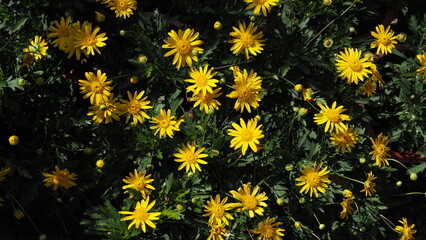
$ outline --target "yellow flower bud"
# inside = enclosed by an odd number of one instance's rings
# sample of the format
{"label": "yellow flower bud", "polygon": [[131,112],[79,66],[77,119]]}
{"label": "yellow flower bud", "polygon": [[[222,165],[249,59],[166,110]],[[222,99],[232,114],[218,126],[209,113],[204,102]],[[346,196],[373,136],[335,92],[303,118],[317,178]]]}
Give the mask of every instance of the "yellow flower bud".
{"label": "yellow flower bud", "polygon": [[139,80],[137,76],[133,76],[130,78],[130,82],[133,84],[137,84]]}
{"label": "yellow flower bud", "polygon": [[407,36],[405,33],[402,32],[397,35],[397,40],[400,42],[404,42],[406,40]]}
{"label": "yellow flower bud", "polygon": [[103,168],[105,165],[105,161],[101,159],[96,161],[96,166],[99,168]]}
{"label": "yellow flower bud", "polygon": [[147,61],[147,57],[145,55],[141,55],[138,57],[138,61],[143,64],[145,64]]}
{"label": "yellow flower bud", "polygon": [[323,0],[323,4],[326,5],[331,5],[332,1],[333,0]]}
{"label": "yellow flower bud", "polygon": [[294,87],[294,88],[297,92],[301,92],[303,90],[303,86],[300,84],[296,84]]}
{"label": "yellow flower bud", "polygon": [[9,141],[10,145],[14,146],[19,144],[19,137],[14,135],[9,137]]}
{"label": "yellow flower bud", "polygon": [[18,220],[24,217],[25,215],[22,210],[18,209],[14,211],[14,217],[18,219]]}
{"label": "yellow flower bud", "polygon": [[324,47],[329,48],[333,45],[333,39],[331,38],[326,38],[325,40],[324,38],[323,45]]}
{"label": "yellow flower bud", "polygon": [[217,30],[221,30],[222,29],[222,25],[220,21],[216,21],[214,24],[214,29]]}

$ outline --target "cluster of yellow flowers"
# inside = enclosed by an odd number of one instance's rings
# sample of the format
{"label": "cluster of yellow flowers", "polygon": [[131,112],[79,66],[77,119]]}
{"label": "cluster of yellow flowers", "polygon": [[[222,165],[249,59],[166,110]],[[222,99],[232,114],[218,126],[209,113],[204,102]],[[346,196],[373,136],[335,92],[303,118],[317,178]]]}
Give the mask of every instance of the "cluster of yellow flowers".
{"label": "cluster of yellow flowers", "polygon": [[86,21],[81,24],[79,20],[75,23],[71,23],[71,18],[69,17],[65,18],[61,16],[60,22],[55,21],[53,25],[49,27],[49,31],[52,31],[46,36],[53,38],[57,38],[51,43],[56,47],[68,54],[67,58],[71,58],[75,54],[77,60],[81,59],[81,52],[87,57],[91,55],[95,55],[95,51],[100,55],[99,47],[103,47],[107,44],[103,41],[107,41],[106,33],[102,33],[98,34],[100,28],[96,26],[94,28],[91,23]]}
{"label": "cluster of yellow flowers", "polygon": [[[220,194],[217,194],[214,199],[211,195],[209,200],[207,200],[207,205],[204,205],[205,211],[206,212],[203,216],[209,217],[208,223],[211,228],[209,239],[215,240],[219,239],[223,240],[223,236],[227,236],[229,231],[224,226],[230,225],[229,221],[234,219],[232,215],[228,211],[237,208],[235,212],[248,212],[249,217],[252,218],[257,214],[264,217],[264,207],[268,207],[265,202],[268,198],[265,192],[259,194],[260,186],[255,186],[252,191],[251,186],[251,182],[250,182],[237,189],[237,191],[233,190],[230,191],[234,199],[240,201],[236,203],[227,203],[229,197],[225,197],[221,200]],[[257,229],[250,230],[252,233],[259,234],[258,239],[281,239],[285,230],[277,227],[283,223],[279,222],[275,223],[275,218],[267,217],[266,222],[260,222]]]}

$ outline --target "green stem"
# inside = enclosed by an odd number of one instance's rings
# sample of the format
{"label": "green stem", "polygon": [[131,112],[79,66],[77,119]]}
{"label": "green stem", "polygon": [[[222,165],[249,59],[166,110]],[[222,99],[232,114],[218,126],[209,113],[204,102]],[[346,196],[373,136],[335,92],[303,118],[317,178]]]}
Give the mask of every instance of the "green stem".
{"label": "green stem", "polygon": [[352,181],[359,183],[363,185],[364,185],[364,182],[351,178],[347,177],[344,175],[337,175],[339,176]]}
{"label": "green stem", "polygon": [[395,159],[389,158],[387,158],[387,160],[396,162],[397,163],[405,168],[408,172],[410,175],[412,173],[404,164],[399,161]]}
{"label": "green stem", "polygon": [[38,233],[40,235],[42,234],[33,221],[28,213],[20,203],[10,192],[9,190],[8,193],[8,194],[12,199],[19,207],[24,213],[27,217],[31,224],[35,229]]}

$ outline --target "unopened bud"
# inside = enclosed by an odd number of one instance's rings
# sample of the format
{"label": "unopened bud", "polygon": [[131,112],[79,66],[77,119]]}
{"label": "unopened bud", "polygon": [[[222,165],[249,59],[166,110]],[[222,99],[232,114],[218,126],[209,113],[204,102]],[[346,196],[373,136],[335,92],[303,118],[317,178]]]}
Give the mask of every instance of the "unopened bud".
{"label": "unopened bud", "polygon": [[216,21],[214,24],[214,29],[217,30],[221,30],[222,29],[222,25],[220,21]]}

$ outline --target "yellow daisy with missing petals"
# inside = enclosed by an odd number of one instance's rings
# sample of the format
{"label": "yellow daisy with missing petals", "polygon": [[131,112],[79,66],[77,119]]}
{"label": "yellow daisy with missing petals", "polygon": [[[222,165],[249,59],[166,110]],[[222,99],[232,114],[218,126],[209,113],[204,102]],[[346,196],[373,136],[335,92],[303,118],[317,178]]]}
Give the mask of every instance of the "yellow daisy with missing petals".
{"label": "yellow daisy with missing petals", "polygon": [[421,65],[421,67],[420,68],[415,71],[417,71],[417,75],[419,75],[423,74],[423,81],[426,82],[426,51],[422,50],[422,54],[416,55],[416,56],[418,60]]}
{"label": "yellow daisy with missing petals", "polygon": [[336,61],[337,71],[342,79],[347,81],[348,84],[353,83],[358,84],[358,80],[364,81],[364,78],[368,77],[368,74],[371,74],[371,70],[369,68],[372,64],[367,57],[361,58],[361,54],[362,54],[361,50],[350,48],[345,48],[343,53],[341,50],[338,55]]}
{"label": "yellow daisy with missing petals", "polygon": [[90,98],[90,103],[94,105],[103,103],[107,102],[109,97],[111,96],[111,92],[113,88],[109,86],[112,82],[111,80],[107,80],[106,74],[101,72],[101,70],[97,70],[96,75],[92,72],[86,72],[85,75],[87,80],[79,80],[80,90],[80,94],[84,94],[83,99]]}
{"label": "yellow daisy with missing petals", "polygon": [[403,219],[398,221],[403,225],[401,226],[397,226],[393,229],[396,231],[400,233],[400,240],[412,240],[414,239],[413,234],[417,232],[417,230],[412,228],[416,227],[415,226],[415,224],[413,224],[409,225],[406,218],[401,218]]}
{"label": "yellow daisy with missing petals", "polygon": [[365,192],[365,196],[371,196],[372,194],[373,193],[377,191],[375,189],[376,183],[372,182],[378,177],[375,177],[371,171],[368,174],[367,179],[364,183],[364,189],[363,189],[359,192]]}
{"label": "yellow daisy with missing petals", "polygon": [[111,0],[107,2],[107,8],[108,6],[111,10],[115,11],[116,17],[117,18],[119,18],[120,17],[125,19],[129,17],[133,14],[133,11],[137,9],[137,1],[135,0]]}
{"label": "yellow daisy with missing petals", "polygon": [[47,173],[43,173],[43,174],[45,178],[43,181],[45,186],[49,187],[53,185],[53,190],[57,190],[59,186],[61,186],[67,189],[71,187],[76,186],[76,183],[74,182],[77,178],[77,174],[68,172],[68,169],[61,170],[58,166],[55,166],[55,170],[51,173],[53,174]]}
{"label": "yellow daisy with missing petals", "polygon": [[213,88],[217,86],[218,80],[213,78],[217,73],[218,72],[214,72],[214,67],[208,68],[208,64],[207,64],[203,66],[205,67],[200,66],[197,70],[197,68],[192,68],[190,72],[189,70],[190,79],[185,79],[184,81],[186,82],[193,83],[193,85],[187,87],[186,90],[188,92],[193,92],[194,95],[200,92],[200,91],[204,94],[207,92],[211,93],[213,92]]}
{"label": "yellow daisy with missing petals", "polygon": [[337,151],[339,151],[344,154],[346,151],[350,152],[357,142],[358,138],[358,131],[354,130],[354,126],[349,127],[349,129],[346,125],[346,130],[342,131],[340,131],[337,133],[331,133],[331,137],[330,138],[331,142],[330,143],[337,146]]}
{"label": "yellow daisy with missing petals", "polygon": [[143,232],[146,232],[146,225],[147,225],[152,228],[156,228],[156,225],[151,221],[157,220],[160,218],[158,216],[162,213],[160,212],[149,212],[153,207],[157,201],[153,200],[150,204],[149,201],[149,195],[146,200],[142,200],[136,204],[134,211],[120,211],[117,213],[121,214],[125,214],[130,215],[124,217],[120,219],[120,221],[133,220],[129,225],[128,228],[129,230],[134,224],[135,228],[141,228]]}
{"label": "yellow daisy with missing petals", "polygon": [[35,60],[34,56],[33,55],[29,53],[25,53],[22,57],[22,66],[24,66],[28,68],[30,68],[30,66]]}
{"label": "yellow daisy with missing petals", "polygon": [[282,222],[275,222],[275,218],[273,218],[267,217],[265,223],[261,222],[258,223],[258,228],[249,231],[255,234],[258,234],[257,240],[282,240],[281,236],[284,236],[284,233],[285,229],[280,228],[276,226],[282,225]]}
{"label": "yellow daisy with missing petals", "polygon": [[371,44],[370,48],[377,48],[377,53],[385,54],[392,53],[392,52],[395,47],[397,36],[394,36],[394,32],[390,29],[390,25],[385,29],[383,25],[381,24],[375,27],[376,32],[372,31],[371,30],[371,35],[377,39],[372,43]]}
{"label": "yellow daisy with missing petals", "polygon": [[260,98],[263,95],[259,92],[263,90],[261,86],[262,82],[261,77],[256,74],[252,69],[249,75],[246,69],[244,69],[243,72],[237,72],[235,79],[235,84],[231,87],[235,90],[227,95],[228,98],[237,98],[236,102],[233,109],[239,110],[242,114],[245,108],[250,114],[251,110],[251,107],[256,108],[259,106]]}
{"label": "yellow daisy with missing petals", "polygon": [[177,117],[171,115],[171,111],[169,108],[167,111],[163,109],[161,109],[159,114],[155,117],[152,117],[151,123],[157,124],[155,126],[151,126],[150,129],[156,129],[154,135],[159,135],[159,138],[162,138],[166,136],[166,134],[171,138],[173,138],[174,133],[172,132],[176,131],[180,131],[179,127],[182,122],[184,122],[183,118],[179,120],[173,120]]}
{"label": "yellow daisy with missing petals", "polygon": [[74,47],[79,48],[82,50],[87,50],[84,52],[87,56],[94,55],[95,55],[95,50],[98,54],[102,54],[101,53],[98,48],[103,47],[107,44],[103,42],[109,38],[105,37],[106,33],[102,33],[98,34],[98,33],[101,29],[99,27],[95,27],[93,28],[91,23],[87,22],[84,22],[82,26],[81,31],[76,31],[74,36],[75,40]]}
{"label": "yellow daisy with missing petals", "polygon": [[228,135],[235,137],[231,141],[230,147],[235,149],[242,148],[242,154],[245,155],[247,150],[249,146],[255,152],[257,152],[260,144],[259,139],[263,138],[264,136],[261,129],[262,125],[261,124],[257,126],[257,120],[255,119],[248,120],[247,125],[242,118],[240,118],[240,126],[236,123],[232,123],[233,129],[228,129]]}
{"label": "yellow daisy with missing petals", "polygon": [[318,125],[326,123],[325,130],[326,133],[328,131],[333,132],[334,128],[338,132],[347,130],[347,126],[342,122],[345,121],[349,121],[351,120],[349,116],[345,114],[340,114],[345,111],[347,110],[342,107],[344,106],[340,106],[336,108],[337,104],[335,101],[334,101],[330,109],[327,104],[323,105],[322,103],[318,102],[317,101],[317,105],[321,108],[320,112],[314,115],[314,119],[315,121]]}
{"label": "yellow daisy with missing petals", "polygon": [[228,41],[228,43],[232,43],[234,44],[231,48],[232,53],[236,55],[240,54],[244,51],[247,60],[249,57],[249,53],[255,56],[263,50],[264,43],[265,39],[260,39],[264,36],[262,31],[255,33],[257,29],[253,22],[250,22],[248,27],[244,21],[243,24],[239,23],[238,27],[233,27],[234,31],[229,34],[235,38]]}
{"label": "yellow daisy with missing petals", "polygon": [[248,184],[243,184],[243,188],[239,187],[238,191],[232,190],[230,192],[234,198],[241,203],[234,203],[232,207],[238,208],[236,207],[242,207],[236,210],[239,212],[248,210],[250,218],[253,218],[255,213],[261,216],[263,216],[264,209],[261,207],[267,207],[267,205],[264,201],[268,199],[265,192],[258,194],[260,187],[258,186],[254,187],[253,191],[251,191],[251,182],[247,183]]}
{"label": "yellow daisy with missing petals", "polygon": [[208,92],[207,91],[204,95],[201,91],[197,94],[195,94],[188,100],[193,101],[195,101],[194,106],[194,108],[198,106],[200,107],[200,110],[205,110],[203,111],[207,114],[211,113],[211,110],[215,109],[218,110],[221,105],[221,103],[215,99],[223,94],[220,92],[221,88],[216,88],[218,89],[214,89],[212,93]]}
{"label": "yellow daisy with missing petals", "polygon": [[251,4],[247,6],[246,9],[247,10],[253,9],[253,13],[256,14],[258,14],[261,10],[263,14],[263,15],[267,17],[267,13],[271,10],[271,6],[276,6],[279,1],[280,0],[244,0],[244,2],[249,3]]}
{"label": "yellow daisy with missing petals", "polygon": [[295,179],[297,181],[296,186],[304,186],[300,189],[300,193],[307,194],[309,191],[310,197],[313,195],[318,198],[318,191],[322,193],[326,192],[325,188],[328,187],[327,183],[331,182],[326,176],[330,171],[325,167],[321,169],[323,163],[318,164],[318,166],[316,161],[314,165],[310,164],[308,166],[302,165],[303,169],[301,170],[303,175]]}
{"label": "yellow daisy with missing petals", "polygon": [[54,21],[54,25],[50,26],[48,30],[52,32],[47,35],[47,37],[56,38],[52,43],[55,47],[59,47],[60,50],[65,50],[66,42],[67,44],[67,39],[70,35],[70,24],[71,18],[69,17],[65,18],[61,16],[60,22],[56,21]]}
{"label": "yellow daisy with missing petals", "polygon": [[377,66],[374,64],[373,63],[370,67],[371,73],[372,71],[372,75],[369,79],[369,81],[371,81],[379,85],[380,88],[383,89],[385,83],[382,77],[382,76],[377,69]]}
{"label": "yellow daisy with missing petals", "polygon": [[228,231],[224,228],[223,224],[216,224],[218,225],[213,225],[209,231],[210,233],[209,238],[208,236],[207,240],[224,240],[223,236],[227,236],[226,235]]}
{"label": "yellow daisy with missing petals", "polygon": [[391,149],[386,145],[390,144],[387,136],[384,136],[381,132],[377,137],[377,138],[373,140],[374,139],[370,137],[372,144],[373,151],[372,151],[368,154],[373,154],[372,159],[375,160],[376,165],[380,167],[389,165],[387,158],[391,155],[387,152]]}
{"label": "yellow daisy with missing petals", "polygon": [[348,219],[349,215],[351,215],[353,211],[353,207],[350,205],[353,204],[355,198],[350,190],[345,190],[345,195],[343,200],[340,204],[342,207],[343,208],[341,212],[340,213],[340,218],[343,219]]}
{"label": "yellow daisy with missing petals", "polygon": [[173,61],[173,65],[177,65],[178,69],[187,65],[191,67],[193,61],[198,62],[197,53],[203,53],[203,49],[198,47],[204,43],[200,40],[197,40],[199,33],[192,29],[186,29],[183,31],[179,29],[177,33],[173,30],[167,34],[170,36],[167,39],[163,40],[166,44],[162,45],[162,48],[171,49],[163,57],[168,57],[174,55]]}
{"label": "yellow daisy with missing petals", "polygon": [[372,95],[376,93],[377,87],[375,83],[375,82],[370,79],[364,84],[364,85],[360,87],[360,90],[363,95],[367,95],[367,97],[372,97]]}
{"label": "yellow daisy with missing petals", "polygon": [[[140,192],[143,198],[145,199],[150,194],[150,190],[155,190],[155,188],[149,184],[155,180],[151,178],[151,174],[146,175],[146,170],[142,171],[137,171],[139,170],[134,169],[134,173],[129,172],[129,176],[126,176],[123,180],[124,183],[127,183],[127,185],[123,186],[122,189],[126,189],[130,188]],[[129,195],[132,199],[133,195],[133,194]]]}
{"label": "yellow daisy with missing petals", "polygon": [[209,217],[208,223],[212,225],[218,225],[222,224],[229,225],[229,223],[228,219],[233,220],[234,218],[227,212],[226,211],[233,209],[233,203],[226,203],[228,199],[228,197],[226,197],[221,200],[219,194],[216,194],[215,198],[214,200],[212,196],[210,196],[210,200],[211,201],[207,200],[207,205],[204,205],[205,211],[204,209],[205,214],[202,215],[205,216]]}
{"label": "yellow daisy with missing petals", "polygon": [[186,172],[192,171],[195,174],[196,170],[201,171],[200,165],[198,164],[206,164],[208,163],[200,158],[204,158],[209,156],[208,155],[203,153],[202,153],[205,149],[204,147],[200,148],[201,149],[196,150],[196,145],[197,144],[193,143],[182,144],[182,148],[177,148],[178,152],[173,155],[177,158],[173,161],[180,162],[181,162],[181,164],[178,168],[178,170],[182,170],[184,167]]}
{"label": "yellow daisy with missing petals", "polygon": [[31,45],[26,48],[23,49],[24,52],[27,53],[31,54],[34,58],[36,60],[40,59],[45,55],[47,54],[48,45],[42,37],[36,35],[33,41],[32,39],[29,40]]}
{"label": "yellow daisy with missing petals", "polygon": [[151,101],[147,101],[147,96],[143,97],[145,91],[143,91],[138,94],[137,90],[133,95],[128,91],[127,90],[128,99],[130,100],[119,99],[123,103],[119,107],[122,112],[127,114],[126,119],[126,123],[128,123],[131,117],[135,126],[139,123],[143,124],[144,118],[147,119],[151,118],[142,110],[154,108],[153,107],[148,105]]}
{"label": "yellow daisy with missing petals", "polygon": [[10,169],[11,168],[3,168],[0,172],[0,182],[4,181],[6,175],[9,173]]}
{"label": "yellow daisy with missing petals", "polygon": [[86,115],[89,116],[93,116],[93,120],[95,124],[99,124],[103,122],[108,123],[112,123],[113,119],[117,121],[120,121],[119,116],[123,114],[120,109],[119,106],[118,98],[114,98],[114,94],[111,94],[108,99],[107,102],[97,104],[90,107],[89,108],[90,112]]}

